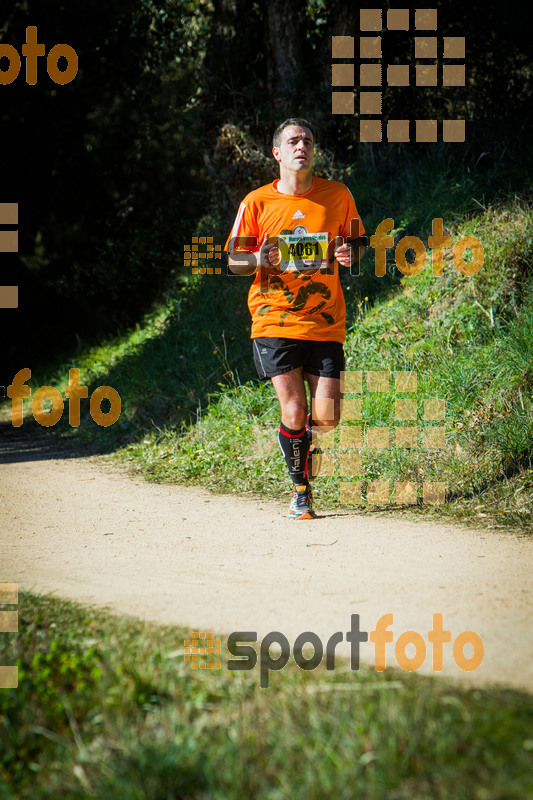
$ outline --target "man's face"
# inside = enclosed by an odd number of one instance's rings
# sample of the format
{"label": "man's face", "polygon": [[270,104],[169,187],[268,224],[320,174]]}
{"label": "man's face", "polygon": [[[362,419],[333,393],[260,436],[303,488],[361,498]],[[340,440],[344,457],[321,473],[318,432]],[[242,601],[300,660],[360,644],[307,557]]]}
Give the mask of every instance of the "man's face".
{"label": "man's face", "polygon": [[296,126],[289,126],[282,131],[280,146],[273,148],[273,155],[282,168],[297,172],[301,172],[310,171],[312,165],[314,152],[313,149],[314,146],[312,133],[307,128]]}

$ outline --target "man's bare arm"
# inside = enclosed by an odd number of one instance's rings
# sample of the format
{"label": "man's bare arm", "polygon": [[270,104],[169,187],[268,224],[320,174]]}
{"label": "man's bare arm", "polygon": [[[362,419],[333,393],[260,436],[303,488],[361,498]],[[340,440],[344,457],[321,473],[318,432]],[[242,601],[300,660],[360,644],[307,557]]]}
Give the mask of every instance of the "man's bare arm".
{"label": "man's bare arm", "polygon": [[255,273],[260,266],[269,267],[275,266],[279,263],[280,257],[279,250],[276,244],[268,243],[268,236],[265,240],[260,250],[255,252],[245,251],[230,251],[228,254],[228,264],[232,273],[240,275],[251,275]]}
{"label": "man's bare arm", "polygon": [[256,272],[258,265],[258,253],[243,251],[240,252],[228,253],[228,265],[232,273],[239,275],[252,275]]}

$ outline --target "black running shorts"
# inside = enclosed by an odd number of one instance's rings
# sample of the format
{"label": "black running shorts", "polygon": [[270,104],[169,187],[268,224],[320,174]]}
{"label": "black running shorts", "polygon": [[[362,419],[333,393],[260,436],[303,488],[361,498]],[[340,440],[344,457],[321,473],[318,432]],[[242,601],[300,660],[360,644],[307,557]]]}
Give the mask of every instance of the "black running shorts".
{"label": "black running shorts", "polygon": [[253,339],[253,352],[255,365],[259,376],[263,381],[301,367],[305,372],[321,377],[340,378],[340,373],[345,367],[343,345],[335,341],[322,341],[280,338],[261,337]]}

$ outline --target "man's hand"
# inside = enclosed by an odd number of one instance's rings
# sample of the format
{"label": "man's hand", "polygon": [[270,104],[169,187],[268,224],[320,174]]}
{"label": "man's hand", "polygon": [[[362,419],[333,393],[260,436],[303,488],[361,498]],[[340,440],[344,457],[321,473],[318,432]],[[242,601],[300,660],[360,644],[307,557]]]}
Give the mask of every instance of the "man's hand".
{"label": "man's hand", "polygon": [[262,251],[262,258],[261,262],[263,266],[268,267],[275,267],[279,265],[281,260],[280,252],[278,247],[274,244],[267,244]]}
{"label": "man's hand", "polygon": [[352,265],[353,255],[353,251],[351,245],[346,243],[336,249],[334,253],[334,257],[342,266],[349,267]]}
{"label": "man's hand", "polygon": [[359,262],[363,256],[366,250],[366,237],[363,236],[348,243],[348,242],[342,245],[335,250],[334,256],[342,266],[350,267]]}

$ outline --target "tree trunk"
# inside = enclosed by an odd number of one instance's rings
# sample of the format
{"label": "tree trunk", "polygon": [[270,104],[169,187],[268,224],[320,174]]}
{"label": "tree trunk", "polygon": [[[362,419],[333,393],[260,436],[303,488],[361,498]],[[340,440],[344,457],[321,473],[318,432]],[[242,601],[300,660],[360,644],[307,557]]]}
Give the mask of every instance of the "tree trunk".
{"label": "tree trunk", "polygon": [[265,25],[265,34],[264,38],[267,60],[268,80],[271,86],[274,97],[280,101],[295,97],[301,94],[302,82],[306,80],[302,72],[304,66],[302,57],[306,31],[306,3],[301,0],[289,2],[285,0],[262,0],[261,9]]}

